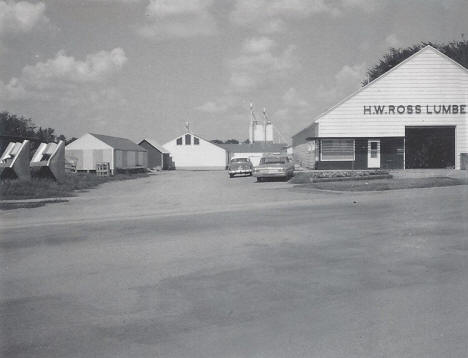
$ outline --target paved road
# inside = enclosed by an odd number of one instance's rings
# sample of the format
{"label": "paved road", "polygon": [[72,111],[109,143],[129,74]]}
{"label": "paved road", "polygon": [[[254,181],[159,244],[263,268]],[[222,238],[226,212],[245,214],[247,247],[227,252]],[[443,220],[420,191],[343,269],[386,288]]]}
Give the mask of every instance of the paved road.
{"label": "paved road", "polygon": [[379,193],[326,193],[315,191],[292,190],[289,184],[280,182],[256,184],[252,178],[229,179],[221,172],[171,172],[133,181],[107,184],[66,203],[0,212],[1,231],[0,240],[0,322],[1,356],[10,357],[465,357],[468,350],[468,239],[468,186]]}

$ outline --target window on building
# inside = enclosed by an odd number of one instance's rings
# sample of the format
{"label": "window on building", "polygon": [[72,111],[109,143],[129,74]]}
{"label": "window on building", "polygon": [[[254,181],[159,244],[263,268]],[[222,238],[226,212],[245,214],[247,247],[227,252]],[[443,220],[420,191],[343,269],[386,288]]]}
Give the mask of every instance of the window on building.
{"label": "window on building", "polygon": [[191,145],[191,135],[187,134],[185,136],[185,145]]}
{"label": "window on building", "polygon": [[182,137],[181,137],[177,139],[176,144],[178,145],[182,145]]}
{"label": "window on building", "polygon": [[353,161],[355,158],[354,144],[354,140],[350,139],[322,139],[321,142],[321,161]]}
{"label": "window on building", "polygon": [[194,145],[199,145],[200,141],[199,143],[199,138],[195,137],[194,138]]}

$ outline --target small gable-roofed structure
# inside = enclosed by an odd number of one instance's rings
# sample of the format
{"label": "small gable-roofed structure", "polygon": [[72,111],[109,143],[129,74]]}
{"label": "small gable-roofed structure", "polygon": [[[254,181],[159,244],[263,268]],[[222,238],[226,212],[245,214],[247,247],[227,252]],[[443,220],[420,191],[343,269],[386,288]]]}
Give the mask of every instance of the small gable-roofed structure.
{"label": "small gable-roofed structure", "polygon": [[148,168],[160,168],[164,170],[173,169],[172,159],[168,150],[158,143],[155,139],[149,138],[145,138],[138,144],[147,150],[148,154]]}
{"label": "small gable-roofed structure", "polygon": [[227,152],[224,148],[190,132],[185,132],[185,133],[164,144],[163,147],[170,152],[173,161],[176,169],[197,170],[225,170],[227,166]]}
{"label": "small gable-roofed structure", "polygon": [[92,133],[87,133],[66,146],[65,150],[65,154],[67,161],[74,163],[77,171],[95,172],[97,163],[108,163],[112,174],[120,170],[124,171],[135,170],[145,170],[147,167],[147,150],[126,138],[105,135]]}

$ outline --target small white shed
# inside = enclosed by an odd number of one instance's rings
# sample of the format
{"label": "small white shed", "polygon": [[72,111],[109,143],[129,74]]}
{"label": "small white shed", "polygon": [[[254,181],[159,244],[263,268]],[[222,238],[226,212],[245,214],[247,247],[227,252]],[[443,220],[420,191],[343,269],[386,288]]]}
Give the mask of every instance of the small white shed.
{"label": "small white shed", "polygon": [[65,151],[66,160],[75,163],[77,171],[83,171],[92,172],[96,170],[96,163],[109,163],[109,167],[112,173],[122,170],[142,170],[147,168],[147,151],[143,148],[128,139],[124,138],[91,133],[87,133],[73,142],[66,146]]}

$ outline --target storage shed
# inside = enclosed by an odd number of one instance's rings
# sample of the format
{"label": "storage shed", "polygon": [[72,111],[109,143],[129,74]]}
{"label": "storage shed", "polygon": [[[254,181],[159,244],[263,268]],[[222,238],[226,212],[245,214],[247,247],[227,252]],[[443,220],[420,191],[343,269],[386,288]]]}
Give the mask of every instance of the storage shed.
{"label": "storage shed", "polygon": [[147,163],[148,168],[155,168],[159,167],[164,170],[172,169],[173,165],[172,164],[172,159],[168,150],[167,150],[155,140],[151,138],[145,138],[138,144],[147,150],[148,156],[148,165]]}
{"label": "storage shed", "polygon": [[191,170],[195,169],[200,170],[225,170],[227,165],[227,151],[220,146],[212,143],[200,137],[189,132],[187,132],[164,144],[163,147],[170,152],[176,169],[182,169]]}
{"label": "storage shed", "polygon": [[119,171],[128,171],[143,170],[147,168],[147,150],[126,138],[117,137],[91,133],[87,133],[73,142],[67,145],[65,149],[66,160],[76,163],[76,171],[94,172],[96,169],[96,164],[104,163],[108,163],[111,173],[115,173]]}
{"label": "storage shed", "polygon": [[468,152],[468,125],[467,121],[468,81],[468,70],[431,46],[427,46],[422,49],[358,91],[339,103],[317,118],[308,126],[292,137],[295,159],[304,165],[317,169],[356,169],[379,168],[393,169],[414,168],[461,168],[461,160]]}

